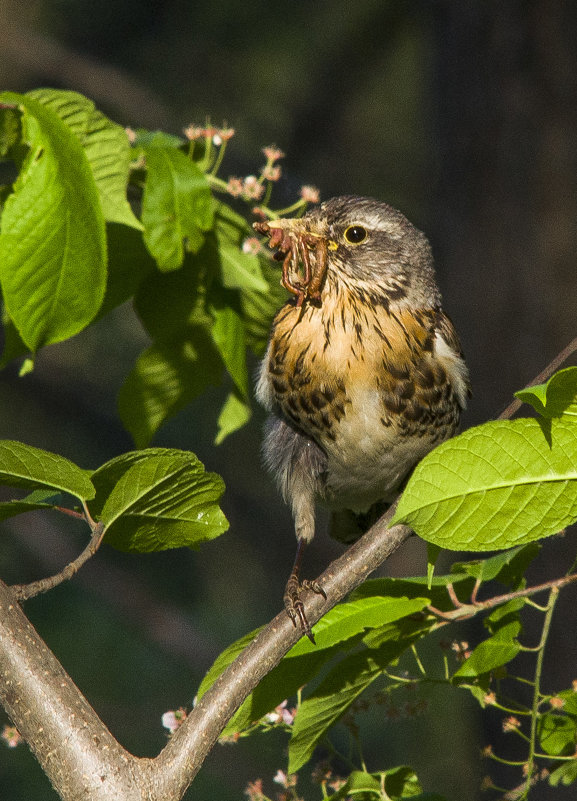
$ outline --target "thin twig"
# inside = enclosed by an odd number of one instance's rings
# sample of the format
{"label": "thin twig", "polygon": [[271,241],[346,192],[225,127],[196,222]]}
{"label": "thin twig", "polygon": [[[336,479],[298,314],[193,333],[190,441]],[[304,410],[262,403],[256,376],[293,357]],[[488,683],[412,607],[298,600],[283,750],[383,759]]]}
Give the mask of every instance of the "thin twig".
{"label": "thin twig", "polygon": [[11,589],[18,600],[21,601],[28,599],[53,588],[62,582],[71,578],[96,552],[100,546],[105,530],[104,524],[101,521],[92,525],[92,535],[86,547],[78,556],[78,557],[66,565],[61,571],[54,575],[28,584],[23,584],[11,585]]}
{"label": "thin twig", "polygon": [[577,580],[577,573],[575,573],[531,587],[493,597],[484,601],[476,601],[475,603],[461,604],[454,609],[449,611],[442,611],[431,605],[427,607],[428,611],[445,621],[450,622],[472,618],[479,612],[486,611],[514,599],[528,597],[534,594],[548,590],[559,589]]}
{"label": "thin twig", "polygon": [[[558,354],[554,358],[534,379],[527,384],[527,388],[545,382],[573,353],[577,352],[577,336]],[[509,419],[515,414],[522,404],[522,401],[517,398],[498,416],[498,420]]]}
{"label": "thin twig", "polygon": [[551,622],[555,606],[559,596],[559,591],[557,587],[552,587],[549,596],[546,613],[541,636],[538,648],[538,653],[535,671],[533,699],[532,707],[529,755],[527,761],[527,777],[525,793],[525,797],[528,797],[532,785],[531,780],[534,772],[537,732],[541,694],[540,690],[545,649],[550,630]]}

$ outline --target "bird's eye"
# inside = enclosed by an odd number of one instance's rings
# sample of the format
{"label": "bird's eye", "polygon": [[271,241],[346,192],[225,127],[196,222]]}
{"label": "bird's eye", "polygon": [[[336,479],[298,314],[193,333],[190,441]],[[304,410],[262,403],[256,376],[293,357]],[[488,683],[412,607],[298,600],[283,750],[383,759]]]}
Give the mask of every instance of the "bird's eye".
{"label": "bird's eye", "polygon": [[350,243],[354,244],[358,244],[362,242],[366,239],[367,235],[367,230],[363,226],[357,225],[351,225],[345,230],[344,235],[345,239]]}

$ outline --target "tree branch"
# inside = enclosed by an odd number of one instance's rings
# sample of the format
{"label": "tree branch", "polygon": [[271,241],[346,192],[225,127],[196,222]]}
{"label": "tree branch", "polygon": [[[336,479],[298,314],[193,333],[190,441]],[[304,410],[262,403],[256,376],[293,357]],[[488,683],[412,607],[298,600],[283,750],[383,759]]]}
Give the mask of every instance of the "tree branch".
{"label": "tree branch", "polygon": [[100,546],[105,532],[105,526],[100,522],[93,525],[91,537],[85,549],[73,560],[69,563],[59,572],[51,576],[26,584],[17,584],[10,587],[16,599],[20,601],[28,599],[53,588],[64,581],[71,578],[96,552]]}
{"label": "tree branch", "polygon": [[61,799],[86,799],[102,801],[114,798],[124,801],[143,801],[134,769],[136,759],[124,751],[107,729],[27,619],[8,587],[0,581],[0,696],[5,709],[39,761]]}
{"label": "tree branch", "polygon": [[[265,675],[271,671],[294,644],[303,636],[300,628],[295,628],[284,610],[257,635],[253,641],[223,673],[201,699],[155,761],[159,771],[158,777],[163,783],[164,798],[180,798],[200,768],[224,727],[240,705]],[[376,524],[338,559],[334,561],[318,579],[327,594],[327,601],[321,595],[310,592],[306,595],[307,616],[311,625],[363,581],[413,533],[407,526],[399,525],[389,529],[388,524],[396,507],[395,503]]]}
{"label": "tree branch", "polygon": [[[240,705],[261,680],[302,636],[300,629],[295,629],[284,610],[266,626],[206,693],[155,760],[135,758],[118,744],[24,615],[11,590],[0,581],[0,699],[21,734],[28,743],[63,801],[76,801],[80,798],[100,801],[121,799],[125,801],[176,801],[181,798],[216,742],[221,731]],[[319,578],[328,596],[327,600],[314,593],[306,594],[307,615],[312,625],[360,583],[403,543],[413,533],[405,526],[386,527],[394,512],[393,506],[362,538],[331,564]]]}

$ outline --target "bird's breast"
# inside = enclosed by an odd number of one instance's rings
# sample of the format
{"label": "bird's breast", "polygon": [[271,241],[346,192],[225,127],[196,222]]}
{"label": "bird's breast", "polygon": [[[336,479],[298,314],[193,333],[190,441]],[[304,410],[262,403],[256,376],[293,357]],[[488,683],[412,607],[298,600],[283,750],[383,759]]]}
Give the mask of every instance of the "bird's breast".
{"label": "bird's breast", "polygon": [[328,456],[325,499],[333,506],[362,508],[394,491],[412,466],[438,442],[453,434],[458,424],[460,409],[448,371],[435,354],[434,310],[393,310],[387,305],[365,303],[360,299],[336,293],[324,299],[320,308],[309,304],[300,309],[288,303],[277,315],[259,383],[258,394],[262,402],[320,445]]}

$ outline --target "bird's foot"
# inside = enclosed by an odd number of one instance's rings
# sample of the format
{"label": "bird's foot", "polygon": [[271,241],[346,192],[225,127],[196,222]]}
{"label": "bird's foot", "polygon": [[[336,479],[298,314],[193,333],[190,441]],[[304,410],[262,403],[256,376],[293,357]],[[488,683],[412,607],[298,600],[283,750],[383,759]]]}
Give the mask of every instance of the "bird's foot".
{"label": "bird's foot", "polygon": [[293,571],[286,585],[284,596],[284,603],[286,611],[295,628],[298,620],[301,630],[310,640],[315,645],[315,640],[304,609],[304,604],[300,594],[304,590],[310,590],[321,595],[326,600],[327,596],[321,585],[315,580],[306,580],[300,581],[297,574]]}

